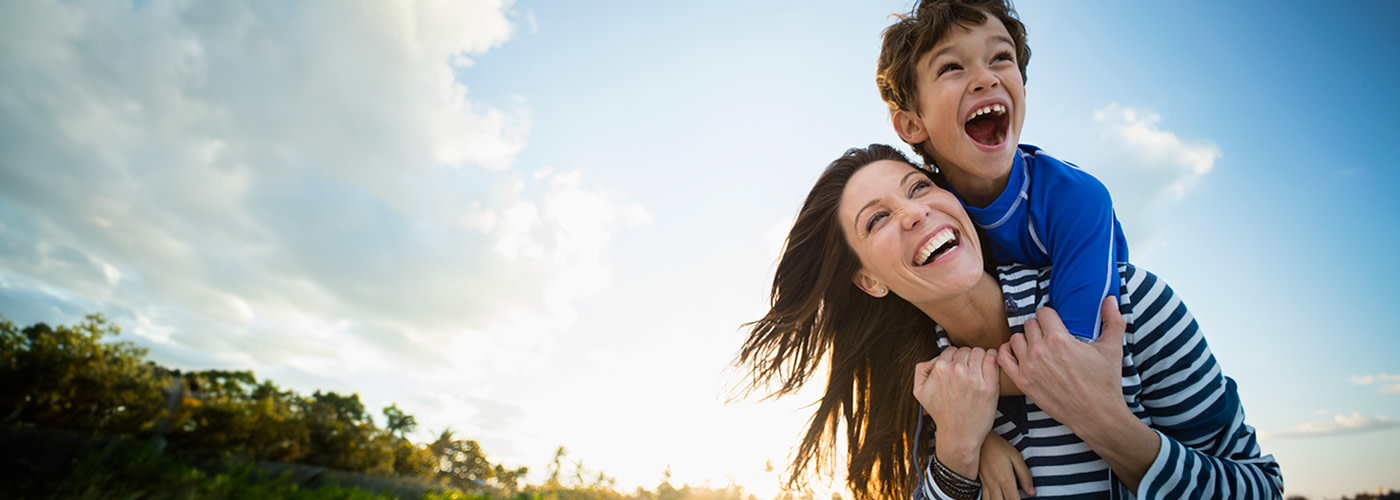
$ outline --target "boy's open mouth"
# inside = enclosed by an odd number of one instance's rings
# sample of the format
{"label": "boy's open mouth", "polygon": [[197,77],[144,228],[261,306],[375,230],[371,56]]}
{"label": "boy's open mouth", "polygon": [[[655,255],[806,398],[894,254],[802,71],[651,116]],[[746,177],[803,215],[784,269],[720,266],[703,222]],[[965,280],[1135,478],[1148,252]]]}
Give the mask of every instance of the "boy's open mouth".
{"label": "boy's open mouth", "polygon": [[921,266],[928,265],[941,256],[959,247],[960,239],[955,231],[950,228],[944,228],[928,240],[915,256],[915,266]]}
{"label": "boy's open mouth", "polygon": [[975,141],[983,145],[992,146],[1000,145],[1005,139],[1009,123],[1009,116],[1005,107],[1000,104],[992,104],[974,111],[964,124],[965,132]]}

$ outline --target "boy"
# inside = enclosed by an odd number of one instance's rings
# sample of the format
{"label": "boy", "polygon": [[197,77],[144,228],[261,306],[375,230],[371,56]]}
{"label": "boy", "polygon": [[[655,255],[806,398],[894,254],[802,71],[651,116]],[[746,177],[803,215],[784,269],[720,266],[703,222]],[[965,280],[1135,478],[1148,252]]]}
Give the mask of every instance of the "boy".
{"label": "boy", "polygon": [[895,130],[912,147],[962,201],[974,223],[990,237],[993,260],[1000,263],[1017,262],[1037,267],[1053,266],[1049,305],[1059,313],[1069,332],[1088,342],[1099,337],[1099,307],[1105,296],[1119,297],[1118,262],[1128,261],[1128,248],[1106,188],[1094,177],[1031,146],[1017,144],[1025,114],[1025,69],[1030,56],[1025,30],[1007,0],[923,0],[913,13],[885,30],[876,79],[883,100],[889,105]]}

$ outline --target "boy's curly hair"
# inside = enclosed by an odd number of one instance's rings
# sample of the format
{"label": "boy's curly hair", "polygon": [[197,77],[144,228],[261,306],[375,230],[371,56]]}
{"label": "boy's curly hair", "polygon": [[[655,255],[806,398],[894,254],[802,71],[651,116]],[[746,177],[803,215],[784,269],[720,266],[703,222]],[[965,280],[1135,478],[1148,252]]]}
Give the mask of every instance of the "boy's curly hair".
{"label": "boy's curly hair", "polygon": [[[901,110],[919,113],[917,72],[916,68],[919,58],[943,39],[954,26],[966,29],[986,22],[989,14],[1003,23],[1015,44],[1016,58],[1024,83],[1027,77],[1026,69],[1031,55],[1025,27],[1018,17],[1010,0],[921,0],[908,15],[896,15],[900,20],[884,30],[882,47],[878,62],[876,80],[881,97],[893,112]],[[931,165],[930,157],[919,145],[910,145]]]}

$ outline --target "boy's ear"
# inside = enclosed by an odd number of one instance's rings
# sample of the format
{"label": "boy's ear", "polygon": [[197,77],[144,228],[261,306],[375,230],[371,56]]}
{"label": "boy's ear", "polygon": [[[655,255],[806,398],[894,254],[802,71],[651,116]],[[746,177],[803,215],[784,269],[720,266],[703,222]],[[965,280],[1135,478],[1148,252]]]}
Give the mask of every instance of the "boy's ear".
{"label": "boy's ear", "polygon": [[892,115],[893,126],[898,135],[908,144],[915,145],[922,143],[928,139],[929,135],[922,122],[915,112],[904,110],[897,110]]}
{"label": "boy's ear", "polygon": [[857,271],[852,277],[853,283],[868,294],[876,298],[881,298],[888,294],[887,288],[882,285],[874,278],[868,274],[863,269]]}

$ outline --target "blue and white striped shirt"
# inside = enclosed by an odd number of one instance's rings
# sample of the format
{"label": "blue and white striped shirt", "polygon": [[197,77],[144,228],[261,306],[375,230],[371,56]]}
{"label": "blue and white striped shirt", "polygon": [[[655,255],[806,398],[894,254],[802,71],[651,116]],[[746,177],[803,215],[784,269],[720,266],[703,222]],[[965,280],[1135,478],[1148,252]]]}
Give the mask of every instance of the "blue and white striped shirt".
{"label": "blue and white striped shirt", "polygon": [[[1153,499],[1277,499],[1282,497],[1282,475],[1272,455],[1261,455],[1254,429],[1246,424],[1234,381],[1223,375],[1193,317],[1164,281],[1129,264],[1121,264],[1120,310],[1127,322],[1122,365],[1123,398],[1135,415],[1159,434],[1162,447],[1134,493],[1115,478],[1106,463],[1064,425],[1049,417],[1026,397],[1001,397],[993,429],[1021,452],[1033,477],[1038,499],[1148,498]],[[1051,271],[1014,264],[998,268],[1012,333],[1019,333],[1038,308],[1047,304]],[[952,499],[935,486],[930,470],[926,468],[914,499]],[[939,347],[951,345],[941,327],[937,330]]]}

